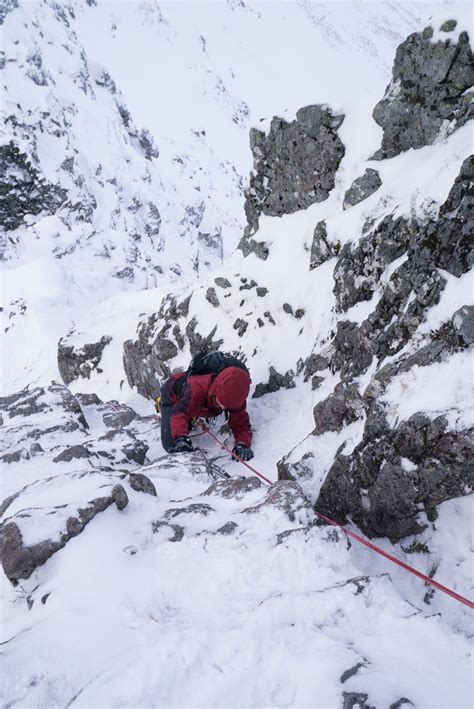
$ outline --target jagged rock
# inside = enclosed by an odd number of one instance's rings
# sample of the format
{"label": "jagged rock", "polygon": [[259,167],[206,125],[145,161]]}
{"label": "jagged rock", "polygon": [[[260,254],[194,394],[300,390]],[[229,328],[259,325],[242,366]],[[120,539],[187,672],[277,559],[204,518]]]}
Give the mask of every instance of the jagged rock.
{"label": "jagged rock", "polygon": [[312,435],[320,435],[329,431],[340,431],[344,426],[362,418],[365,413],[366,405],[360,394],[356,384],[347,385],[340,383],[336,387],[333,393],[326,399],[320,402],[314,407],[313,414],[315,422],[315,428]]}
{"label": "jagged rock", "polygon": [[370,338],[366,332],[366,328],[360,327],[354,323],[347,321],[338,321],[337,326],[336,333],[332,341],[335,350],[330,362],[332,371],[339,370],[341,373],[341,378],[345,381],[350,380],[354,377],[360,375],[371,363],[373,355],[373,350]]}
{"label": "jagged rock", "polygon": [[455,312],[452,319],[453,327],[461,343],[468,346],[474,343],[474,306],[464,306]]}
{"label": "jagged rock", "polygon": [[242,337],[243,335],[246,331],[248,326],[248,322],[241,318],[239,318],[234,322],[233,327],[233,329],[237,330],[239,337]]}
{"label": "jagged rock", "polygon": [[230,521],[225,524],[216,530],[215,534],[220,534],[225,536],[229,536],[234,534],[234,533],[238,528],[238,524],[232,521]]}
{"label": "jagged rock", "polygon": [[329,360],[327,357],[312,353],[308,358],[305,364],[304,373],[304,381],[308,381],[308,380],[314,373],[318,371],[325,370],[329,365]]}
{"label": "jagged rock", "polygon": [[306,523],[310,521],[314,516],[310,503],[303,493],[301,488],[295,481],[283,480],[272,484],[269,488],[264,500],[255,506],[241,510],[245,514],[254,514],[258,513],[267,507],[273,507],[285,513],[289,520],[293,522],[304,518]]}
{"label": "jagged rock", "polygon": [[0,527],[0,559],[6,576],[15,584],[21,579],[28,579],[38,566],[42,565],[57,551],[65,546],[70,539],[78,535],[97,514],[115,503],[119,510],[123,510],[128,503],[128,497],[123,487],[119,483],[113,487],[110,495],[92,500],[84,507],[78,509],[78,516],[67,517],[65,529],[58,539],[47,539],[25,547],[19,525],[21,521],[17,515],[10,521]]}
{"label": "jagged rock", "polygon": [[374,120],[383,128],[382,146],[374,155],[375,159],[390,158],[410,148],[417,148],[434,143],[443,128],[450,132],[466,123],[473,114],[472,98],[463,94],[474,84],[474,63],[468,35],[462,31],[456,44],[448,36],[445,41],[432,42],[433,29],[428,26],[423,32],[410,35],[397,49],[391,81],[382,100],[375,107],[373,113]]}
{"label": "jagged rock", "polygon": [[76,398],[82,406],[98,406],[103,403],[98,396],[94,393],[91,394],[77,393]]}
{"label": "jagged rock", "polygon": [[76,348],[72,345],[67,345],[67,338],[62,338],[58,344],[58,365],[59,371],[63,380],[66,385],[81,377],[89,379],[92,371],[96,370],[100,372],[99,366],[104,349],[113,339],[109,336],[102,336],[99,342],[84,345],[80,348]]}
{"label": "jagged rock", "polygon": [[324,381],[324,377],[321,377],[316,375],[312,377],[311,382],[311,386],[313,391],[319,387]]}
{"label": "jagged rock", "polygon": [[310,270],[312,270],[326,261],[338,255],[340,249],[339,244],[332,244],[327,237],[326,221],[320,221],[316,226],[313,237],[310,260]]}
{"label": "jagged rock", "polygon": [[381,275],[387,266],[406,252],[409,242],[418,226],[413,224],[412,231],[408,222],[402,218],[394,220],[389,216],[384,218],[374,232],[361,239],[356,248],[349,244],[345,244],[341,250],[334,272],[336,304],[339,311],[344,312],[357,303],[366,300],[370,300]]}
{"label": "jagged rock", "polygon": [[133,490],[146,493],[156,497],[157,494],[156,489],[154,484],[148,477],[141,473],[129,473],[129,479],[130,485]]}
{"label": "jagged rock", "polygon": [[[296,120],[288,123],[284,119],[273,117],[268,135],[256,129],[250,129],[250,144],[254,159],[254,170],[251,174],[249,188],[246,194],[245,209],[248,225],[239,246],[245,256],[254,251],[259,255],[255,241],[251,237],[257,232],[260,213],[275,216],[292,213],[326,199],[334,185],[334,177],[344,153],[344,147],[337,132],[345,116],[335,114],[326,106],[311,105],[300,109],[296,115]],[[265,255],[260,246],[260,258]]]}
{"label": "jagged rock", "polygon": [[278,373],[273,366],[270,366],[269,372],[270,372],[268,383],[259,383],[256,387],[254,392],[251,398],[258,398],[267,394],[275,392],[281,389],[281,388],[290,389],[295,387],[294,374],[293,370],[289,370],[283,375]]}
{"label": "jagged rock", "polygon": [[18,462],[23,459],[27,460],[30,459],[30,455],[27,449],[23,448],[10,453],[5,454],[0,456],[0,460],[5,463],[9,464],[10,463]]}
{"label": "jagged rock", "polygon": [[72,414],[72,420],[69,418],[69,430],[73,430],[74,426],[77,428],[82,427],[86,429],[88,425],[78,401],[67,388],[54,382],[50,387],[40,387],[30,390],[27,387],[19,392],[6,397],[0,397],[0,410],[7,411],[10,420],[16,417],[22,417],[26,418],[40,413],[53,412],[55,405],[67,414]]}
{"label": "jagged rock", "polygon": [[19,149],[11,140],[8,144],[0,146],[0,222],[6,231],[14,230],[21,226],[25,215],[54,214],[66,200],[67,194],[66,190],[56,185],[49,184],[46,180],[33,165],[28,156]]}
{"label": "jagged rock", "polygon": [[[374,405],[368,415],[362,440],[350,455],[338,454],[326,477],[316,503],[316,509],[340,522],[345,521],[347,514],[368,536],[387,536],[394,542],[406,536],[420,532],[424,525],[417,520],[420,510],[424,509],[430,518],[434,518],[436,506],[445,500],[467,494],[474,488],[474,429],[450,432],[445,416],[440,416],[432,420],[421,414],[416,414],[393,429],[389,426],[379,405]],[[410,461],[408,469],[402,459]]]}
{"label": "jagged rock", "polygon": [[[141,323],[138,328],[136,341],[127,340],[124,344],[123,364],[129,385],[137,388],[138,392],[147,398],[156,398],[160,392],[161,380],[167,378],[171,372],[167,362],[179,352],[179,345],[184,346],[184,340],[180,334],[179,321],[188,317],[190,296],[179,302],[175,296],[167,296],[163,301],[158,312]],[[193,325],[188,323],[186,330],[188,335],[193,335]],[[172,334],[178,343],[176,345],[170,338]]]}
{"label": "jagged rock", "polygon": [[63,451],[54,458],[53,457],[53,462],[69,462],[74,459],[87,458],[91,457],[92,454],[84,445],[80,444],[81,445],[76,445],[65,448]]}
{"label": "jagged rock", "polygon": [[239,243],[238,247],[242,252],[245,258],[246,257],[253,253],[260,259],[265,261],[268,257],[269,253],[269,249],[267,244],[263,241],[259,242],[253,239],[248,238],[249,234],[245,233]]}
{"label": "jagged rock", "polygon": [[119,429],[126,427],[136,418],[137,414],[129,407],[116,403],[112,412],[105,413],[102,418],[105,425],[110,428]]}
{"label": "jagged rock", "polygon": [[359,203],[367,198],[380,188],[382,182],[378,171],[371,168],[367,168],[364,174],[353,182],[351,186],[346,192],[344,196],[343,205],[344,210]]}

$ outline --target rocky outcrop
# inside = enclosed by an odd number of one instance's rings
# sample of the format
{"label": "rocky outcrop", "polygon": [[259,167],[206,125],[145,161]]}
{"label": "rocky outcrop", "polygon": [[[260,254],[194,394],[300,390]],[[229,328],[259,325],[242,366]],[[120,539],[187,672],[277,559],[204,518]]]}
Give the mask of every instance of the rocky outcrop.
{"label": "rocky outcrop", "polygon": [[345,116],[335,114],[326,106],[313,105],[302,108],[297,112],[295,121],[288,122],[281,118],[273,117],[268,134],[253,128],[250,134],[250,144],[254,158],[254,171],[250,177],[250,184],[246,197],[245,208],[248,224],[246,236],[253,235],[257,230],[260,213],[272,216],[279,216],[294,212],[326,199],[334,185],[335,173],[344,154],[344,147],[337,132]]}
{"label": "rocky outcrop", "polygon": [[328,239],[327,230],[325,221],[320,221],[315,227],[311,249],[310,264],[309,268],[312,270],[331,258],[337,256],[340,250],[340,245],[331,243]]}
{"label": "rocky outcrop", "polygon": [[[330,395],[314,407],[314,439],[341,434],[341,447],[335,449],[333,461],[325,472],[312,452],[311,436],[301,446],[301,458],[294,450],[279,463],[279,478],[298,480],[306,490],[313,485],[316,509],[341,522],[351,519],[369,536],[388,536],[393,542],[424,529],[421,511],[432,521],[436,516],[436,506],[445,500],[472,492],[474,484],[474,430],[463,420],[454,426],[448,415],[440,412],[412,414],[407,420],[392,422],[389,418],[385,394],[393,381],[409,372],[441,363],[473,346],[473,306],[458,307],[436,330],[413,339],[432,307],[438,303],[446,285],[445,271],[458,279],[472,268],[472,251],[468,234],[472,232],[472,187],[474,171],[474,157],[465,160],[451,190],[436,219],[425,222],[387,217],[355,246],[348,244],[341,249],[334,272],[336,307],[342,317],[336,323],[332,338],[322,353],[314,352],[304,365],[306,380],[327,367],[340,375],[341,381]],[[354,305],[374,299],[370,314],[359,324],[343,317]],[[344,431],[357,424],[361,441],[345,450]],[[357,379],[371,368],[375,368],[362,389]]]}
{"label": "rocky outcrop", "polygon": [[371,168],[367,168],[363,175],[355,180],[345,194],[343,204],[343,209],[346,209],[357,204],[366,199],[380,188],[382,182],[378,171]]}
{"label": "rocky outcrop", "polygon": [[5,231],[14,230],[21,226],[26,215],[54,214],[67,199],[67,191],[59,186],[49,183],[34,166],[26,154],[11,141],[7,144],[0,146],[0,223]]}
{"label": "rocky outcrop", "polygon": [[474,84],[474,61],[467,32],[461,32],[456,42],[449,36],[458,24],[454,20],[441,28],[441,34],[445,34],[445,39],[433,42],[434,29],[428,26],[423,32],[410,35],[397,49],[391,81],[382,100],[376,106],[373,113],[374,120],[383,128],[382,147],[374,154],[375,159],[390,158],[411,148],[417,148],[434,143],[441,131],[450,132],[463,125],[474,115],[472,98],[464,93]]}
{"label": "rocky outcrop", "polygon": [[392,429],[385,420],[383,411],[374,404],[370,410],[362,440],[351,455],[338,454],[321,489],[317,502],[317,510],[345,522],[348,515],[368,536],[388,536],[393,543],[406,536],[420,532],[424,527],[419,512],[424,511],[430,521],[436,519],[436,506],[445,500],[471,493],[474,489],[474,428],[458,431],[449,430],[447,419],[442,416],[432,419],[419,413]]}
{"label": "rocky outcrop", "polygon": [[92,371],[102,372],[99,366],[104,349],[112,341],[112,337],[103,335],[97,343],[86,344],[79,348],[69,344],[67,338],[62,338],[58,344],[58,365],[59,371],[63,380],[66,385],[81,377],[89,379]]}
{"label": "rocky outcrop", "polygon": [[[33,511],[25,509],[0,526],[0,560],[7,578],[15,584],[21,579],[28,579],[36,568],[42,565],[55,553],[64,547],[69,540],[81,533],[87,524],[100,512],[115,504],[118,510],[122,510],[128,505],[128,496],[122,485],[117,484],[112,489],[109,495],[98,497],[88,502],[84,507],[80,507],[75,515],[65,517],[64,528],[58,533],[58,538],[42,540],[34,544],[24,545],[21,528],[25,520],[34,516],[35,522],[39,522],[40,512],[37,508]],[[52,515],[64,512],[68,505],[63,505],[54,509],[42,510],[43,514]]]}

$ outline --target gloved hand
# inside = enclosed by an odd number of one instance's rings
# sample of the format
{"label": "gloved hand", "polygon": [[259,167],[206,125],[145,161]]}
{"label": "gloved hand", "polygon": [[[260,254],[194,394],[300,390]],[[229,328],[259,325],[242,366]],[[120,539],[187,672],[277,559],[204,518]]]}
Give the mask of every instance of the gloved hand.
{"label": "gloved hand", "polygon": [[[236,444],[234,447],[232,452],[237,456],[244,461],[247,461],[253,458],[254,454],[250,447],[243,444]],[[238,459],[233,456],[234,461]]]}
{"label": "gloved hand", "polygon": [[175,445],[174,452],[189,452],[193,451],[192,443],[190,438],[186,436],[179,436],[175,441]]}

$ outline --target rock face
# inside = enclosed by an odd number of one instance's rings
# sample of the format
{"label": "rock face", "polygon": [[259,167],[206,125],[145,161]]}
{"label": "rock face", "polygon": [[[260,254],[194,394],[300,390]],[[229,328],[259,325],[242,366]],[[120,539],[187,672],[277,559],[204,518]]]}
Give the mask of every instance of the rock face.
{"label": "rock face", "polygon": [[445,34],[446,40],[433,42],[433,28],[428,27],[421,33],[413,33],[397,49],[391,82],[387,88],[385,96],[375,107],[373,117],[384,130],[382,145],[373,158],[379,159],[392,157],[406,150],[432,144],[443,129],[450,132],[466,123],[473,114],[472,98],[464,93],[474,84],[474,70],[473,57],[467,33],[462,31],[457,42],[453,41],[450,36],[456,25],[456,20],[444,25],[440,34]]}
{"label": "rock face", "polygon": [[[447,414],[416,413],[398,423],[390,420],[387,392],[398,381],[402,382],[414,371],[448,362],[454,356],[462,363],[473,341],[473,307],[467,305],[450,314],[437,330],[412,340],[432,307],[439,302],[447,281],[442,272],[460,278],[472,268],[472,220],[474,157],[465,160],[451,190],[436,219],[425,222],[387,217],[355,246],[343,246],[334,270],[336,308],[342,316],[357,304],[372,300],[376,291],[378,295],[367,317],[359,324],[343,318],[338,320],[325,355],[314,352],[304,367],[306,379],[327,366],[342,379],[331,395],[317,404],[314,410],[315,427],[312,435],[316,438],[332,435],[357,424],[361,432],[360,441],[350,452],[335,450],[334,461],[315,490],[316,508],[335,520],[344,521],[349,517],[369,536],[388,536],[393,542],[423,530],[422,511],[431,520],[436,517],[436,506],[445,500],[472,492],[474,485],[474,429],[461,418],[454,426]],[[310,439],[306,439],[302,458],[293,451],[279,463],[279,478],[299,480],[304,487],[318,472],[318,462],[312,457]],[[363,389],[355,380],[372,366],[375,370]],[[381,288],[380,279],[389,267],[391,274]]]}
{"label": "rock face", "polygon": [[344,153],[344,147],[337,133],[339,127],[344,119],[344,115],[334,115],[328,107],[315,105],[302,108],[296,113],[296,120],[289,122],[277,117],[272,119],[268,134],[253,128],[250,134],[250,143],[254,159],[254,171],[250,178],[250,186],[247,193],[245,207],[248,223],[247,236],[254,234],[258,227],[258,220],[261,213],[272,216],[279,216],[307,208],[311,204],[325,200],[334,186],[334,177]]}

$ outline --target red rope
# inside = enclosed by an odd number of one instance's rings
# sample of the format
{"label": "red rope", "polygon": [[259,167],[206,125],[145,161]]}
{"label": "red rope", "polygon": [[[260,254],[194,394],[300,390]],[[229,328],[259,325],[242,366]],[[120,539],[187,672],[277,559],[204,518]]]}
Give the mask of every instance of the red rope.
{"label": "red rope", "polygon": [[204,432],[208,433],[216,442],[234,458],[240,462],[270,485],[273,485],[272,481],[267,478],[260,473],[254,468],[224,445],[209,429],[203,422],[199,422]]}
{"label": "red rope", "polygon": [[[443,592],[472,609],[474,608],[474,602],[473,602],[452,590],[441,584],[407,564],[360,536],[315,510],[317,516],[327,523],[339,528],[347,535],[384,557],[421,579],[426,583],[434,587]],[[236,459],[269,484],[274,484],[268,479],[234,453],[221,442],[209,429],[204,423],[200,422],[202,428],[204,433],[208,433],[221,447],[232,455]]]}

